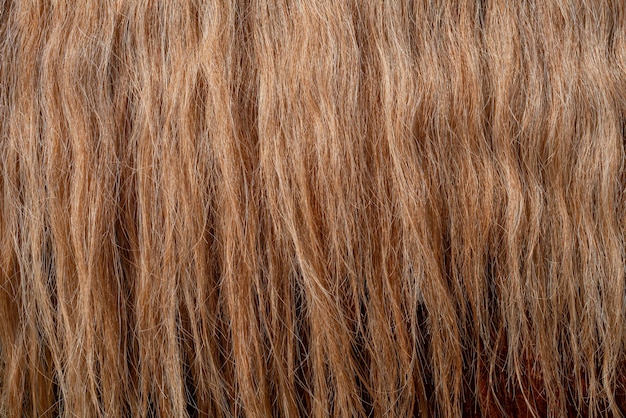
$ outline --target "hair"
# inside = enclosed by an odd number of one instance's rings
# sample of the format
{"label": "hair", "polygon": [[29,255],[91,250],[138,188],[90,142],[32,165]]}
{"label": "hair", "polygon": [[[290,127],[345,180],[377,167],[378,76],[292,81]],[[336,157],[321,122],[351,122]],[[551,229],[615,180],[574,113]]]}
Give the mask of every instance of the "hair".
{"label": "hair", "polygon": [[0,416],[262,417],[511,416],[622,415],[626,410],[626,4],[621,0],[396,0],[48,1],[0,0]]}

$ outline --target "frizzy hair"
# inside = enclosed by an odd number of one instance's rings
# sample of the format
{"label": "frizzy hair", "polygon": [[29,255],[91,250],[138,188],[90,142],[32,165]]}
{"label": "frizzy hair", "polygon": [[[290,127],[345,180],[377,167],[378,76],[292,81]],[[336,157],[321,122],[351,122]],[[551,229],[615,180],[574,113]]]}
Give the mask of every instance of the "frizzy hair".
{"label": "frizzy hair", "polygon": [[621,415],[626,412],[626,194],[626,5],[623,0],[190,0],[168,1],[126,0],[0,0],[0,416],[230,417],[513,416]]}

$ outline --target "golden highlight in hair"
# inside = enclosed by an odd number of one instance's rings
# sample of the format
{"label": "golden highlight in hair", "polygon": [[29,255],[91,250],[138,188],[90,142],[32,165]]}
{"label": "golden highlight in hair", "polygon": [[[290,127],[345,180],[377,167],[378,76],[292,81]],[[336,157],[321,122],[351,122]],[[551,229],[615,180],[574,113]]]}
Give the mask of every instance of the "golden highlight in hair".
{"label": "golden highlight in hair", "polygon": [[626,411],[626,5],[623,0],[164,0],[0,0],[0,417],[299,417],[622,416]]}

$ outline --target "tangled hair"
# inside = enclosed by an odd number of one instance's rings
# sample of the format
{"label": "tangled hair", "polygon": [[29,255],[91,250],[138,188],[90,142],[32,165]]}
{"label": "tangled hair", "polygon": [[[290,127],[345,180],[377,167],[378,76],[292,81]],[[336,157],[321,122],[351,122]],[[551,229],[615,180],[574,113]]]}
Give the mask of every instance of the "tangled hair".
{"label": "tangled hair", "polygon": [[228,417],[509,416],[621,415],[626,412],[626,5],[625,0],[177,0],[0,0],[0,416]]}

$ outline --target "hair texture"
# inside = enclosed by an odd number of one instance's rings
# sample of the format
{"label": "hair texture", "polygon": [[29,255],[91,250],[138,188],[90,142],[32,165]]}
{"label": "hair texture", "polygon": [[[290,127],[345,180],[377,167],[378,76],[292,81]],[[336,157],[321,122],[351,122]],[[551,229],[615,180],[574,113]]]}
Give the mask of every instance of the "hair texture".
{"label": "hair texture", "polygon": [[177,0],[0,0],[0,415],[10,417],[195,417],[620,416],[626,412],[626,5],[625,0]]}

